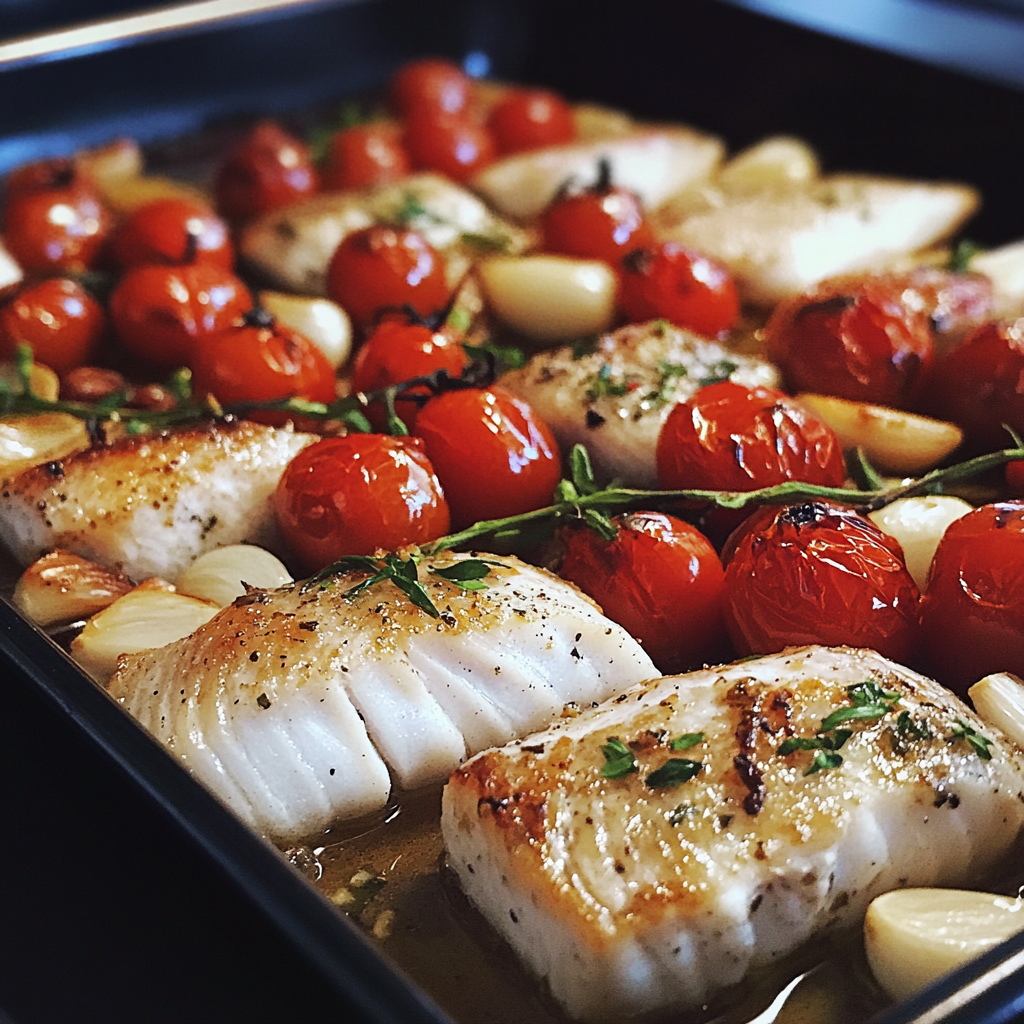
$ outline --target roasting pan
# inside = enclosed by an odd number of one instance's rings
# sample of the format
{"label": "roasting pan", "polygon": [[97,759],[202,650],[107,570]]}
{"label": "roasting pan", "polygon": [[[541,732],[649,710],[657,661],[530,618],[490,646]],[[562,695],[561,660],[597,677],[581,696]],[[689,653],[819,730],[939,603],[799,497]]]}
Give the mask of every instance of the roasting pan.
{"label": "roasting pan", "polygon": [[[192,3],[139,19],[136,3],[29,3],[0,2],[0,174],[17,164],[128,133],[151,145],[253,113],[303,110],[379,86],[399,63],[416,55],[441,53],[501,76],[548,84],[569,96],[621,106],[647,119],[684,120],[723,135],[735,149],[773,132],[807,137],[830,168],[967,180],[980,188],[986,204],[968,234],[985,245],[1024,237],[1024,206],[1019,199],[1019,125],[1024,122],[1024,95],[1007,87],[812,32],[747,10],[712,0],[675,5],[643,0],[605,10],[579,2],[515,0],[311,0]],[[248,1021],[443,1022],[449,1019],[428,994],[407,980],[275,850],[238,822],[78,670],[50,639],[0,603],[0,814],[5,840],[0,845],[0,1021]],[[1024,1018],[1024,934],[878,1019],[878,1024],[987,1024]],[[63,30],[90,13],[102,21],[78,35]],[[0,563],[0,589],[9,594],[17,570]],[[1012,19],[1015,7],[1007,2],[997,16]]]}

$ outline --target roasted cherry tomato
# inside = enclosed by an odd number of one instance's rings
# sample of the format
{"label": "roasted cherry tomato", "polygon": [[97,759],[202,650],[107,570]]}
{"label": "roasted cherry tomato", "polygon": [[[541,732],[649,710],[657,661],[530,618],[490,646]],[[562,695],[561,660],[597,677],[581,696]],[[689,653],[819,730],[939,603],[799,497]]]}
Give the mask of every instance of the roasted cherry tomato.
{"label": "roasted cherry tomato", "polygon": [[100,304],[75,281],[62,278],[51,278],[29,285],[0,310],[0,355],[10,358],[21,343],[32,347],[35,360],[50,367],[60,374],[87,363],[95,353],[107,327],[107,319]]}
{"label": "roasted cherry tomato", "polygon": [[[329,404],[336,396],[334,371],[318,348],[302,335],[278,323],[265,311],[257,309],[245,316],[241,321],[206,336],[194,348],[189,364],[192,370],[193,391],[200,397],[212,393],[223,406],[245,402],[262,402],[295,396]],[[281,423],[288,418],[286,413],[261,412],[249,417],[265,422]]]}
{"label": "roasted cherry tomato", "polygon": [[903,290],[888,277],[867,277],[856,279],[839,279],[821,284],[804,296],[779,304],[765,329],[769,358],[782,369],[787,386],[794,392],[818,393],[904,409],[914,404],[933,359],[933,339],[927,314],[904,301]]}
{"label": "roasted cherry tomato", "polygon": [[1002,425],[1007,424],[1019,433],[1024,431],[1024,318],[1011,322],[994,322],[983,325],[970,334],[959,347],[937,363],[933,374],[927,411],[960,424],[976,444],[990,449],[1010,445],[1010,438]]}
{"label": "roasted cherry tomato", "polygon": [[1015,497],[1024,497],[1024,460],[1006,463],[1005,472],[1005,478],[1007,491],[1010,496]]}
{"label": "roasted cherry tomato", "polygon": [[502,517],[530,511],[550,504],[561,474],[559,451],[550,429],[526,402],[499,388],[450,391],[434,398],[420,410],[416,423],[416,434],[424,439],[426,450],[443,485],[452,513],[453,526],[461,528],[479,520]]}
{"label": "roasted cherry tomato", "polygon": [[906,306],[922,311],[927,317],[935,340],[936,357],[942,355],[960,341],[969,332],[990,318],[993,305],[993,285],[991,279],[982,274],[954,272],[940,267],[923,266],[902,273],[886,275]]}
{"label": "roasted cherry tomato", "polygon": [[921,607],[924,647],[934,675],[963,696],[968,687],[990,672],[1005,671],[1024,676],[1024,501],[1010,501],[979,507],[951,524],[945,532],[935,553]]}
{"label": "roasted cherry tomato", "polygon": [[632,512],[613,519],[619,530],[614,540],[605,540],[584,525],[562,533],[566,553],[558,574],[572,582],[601,605],[605,613],[638,639],[659,669],[666,674],[684,671],[705,661],[717,661],[726,656],[728,646],[721,606],[724,587],[724,571],[713,546],[698,530],[677,518],[657,512]]}
{"label": "roasted cherry tomato", "polygon": [[212,263],[230,270],[234,261],[234,252],[226,223],[209,208],[185,199],[169,197],[146,203],[131,213],[116,231],[113,240],[114,256],[123,269],[150,264],[170,265],[199,262]]}
{"label": "roasted cherry tomato", "polygon": [[577,135],[571,106],[558,94],[542,89],[512,89],[496,104],[487,122],[500,154],[510,154],[573,141]]}
{"label": "roasted cherry tomato", "polygon": [[[357,355],[353,368],[353,386],[356,391],[371,392],[443,369],[452,377],[459,376],[469,360],[461,345],[424,325],[391,320],[379,324]],[[419,407],[415,401],[399,400],[396,404],[396,412],[411,432],[414,428]],[[382,403],[372,403],[367,410],[371,420],[378,429],[383,429],[385,417]],[[409,394],[428,394],[428,388],[423,387],[412,390]]]}
{"label": "roasted cherry tomato", "polygon": [[228,155],[216,178],[215,189],[218,210],[230,220],[245,220],[301,199],[315,192],[319,185],[318,175],[312,164],[308,147],[272,121],[264,121],[257,125],[240,145]]}
{"label": "roasted cherry tomato", "polygon": [[593,188],[555,199],[542,216],[544,247],[548,252],[605,261],[618,270],[625,255],[638,248],[654,247],[656,243],[653,234],[644,217],[639,199],[627,190],[611,186],[605,179],[608,175],[602,172],[601,179]]}
{"label": "roasted cherry tomato", "polygon": [[844,483],[845,469],[841,447],[833,431],[780,391],[766,387],[748,387],[728,380],[700,388],[690,400],[674,407],[661,428],[656,451],[659,485],[666,489],[706,489],[746,491],[772,486],[791,480],[836,487]]}
{"label": "roasted cherry tomato", "polygon": [[426,58],[408,63],[396,74],[391,83],[389,94],[392,103],[396,110],[407,117],[422,114],[435,114],[456,115],[465,112],[471,100],[472,80],[458,65],[441,59]]}
{"label": "roasted cherry tomato", "polygon": [[618,299],[622,311],[631,322],[643,322],[660,318],[709,337],[714,337],[733,326],[739,315],[739,299],[732,277],[724,266],[675,242],[664,242],[654,248],[637,249],[624,256]]}
{"label": "roasted cherry tomato", "polygon": [[329,297],[336,301],[364,328],[372,324],[381,311],[409,306],[421,317],[428,317],[443,308],[449,297],[443,257],[418,232],[376,225],[347,235],[333,255],[327,269],[327,289]]}
{"label": "roasted cherry tomato", "polygon": [[410,118],[407,122],[404,139],[413,167],[436,171],[458,182],[465,181],[494,160],[496,153],[494,140],[487,127],[463,116],[421,114]]}
{"label": "roasted cherry tomato", "polygon": [[360,189],[385,184],[407,176],[411,170],[411,163],[403,143],[401,126],[393,121],[380,121],[355,126],[338,132],[329,140],[325,165],[322,172],[323,188],[330,190]]}
{"label": "roasted cherry tomato", "polygon": [[126,273],[110,298],[110,313],[115,332],[129,351],[157,366],[169,368],[191,363],[195,340],[228,326],[251,309],[252,299],[245,285],[229,271],[212,264],[199,263],[174,267],[151,265],[136,268]]}
{"label": "roasted cherry tomato", "polygon": [[774,653],[789,645],[822,644],[871,648],[896,661],[906,663],[918,645],[918,591],[904,563],[900,545],[871,522],[852,511],[820,500],[786,507],[764,507],[744,524],[726,557],[724,615],[733,644],[738,655]]}
{"label": "roasted cherry tomato", "polygon": [[4,218],[4,240],[7,247],[25,271],[37,274],[68,272],[79,273],[96,266],[113,225],[113,220],[92,184],[78,173],[72,161],[58,159],[24,166],[12,174],[6,182],[8,196]]}
{"label": "roasted cherry tomato", "polygon": [[288,466],[278,486],[274,504],[278,526],[289,547],[305,572],[315,572],[342,556],[352,554],[372,554],[379,549],[392,551],[407,545],[422,544],[445,535],[449,529],[449,512],[441,486],[419,439],[356,434],[338,438],[326,438],[304,449]]}

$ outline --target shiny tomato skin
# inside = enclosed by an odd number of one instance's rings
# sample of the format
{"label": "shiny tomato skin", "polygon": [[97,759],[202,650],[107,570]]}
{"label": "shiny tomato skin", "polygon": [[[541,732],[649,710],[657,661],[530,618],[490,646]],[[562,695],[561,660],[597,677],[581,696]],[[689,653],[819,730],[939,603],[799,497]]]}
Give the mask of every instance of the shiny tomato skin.
{"label": "shiny tomato skin", "polygon": [[671,674],[727,657],[728,643],[722,612],[724,573],[721,562],[710,542],[694,527],[668,514],[641,511],[618,516],[612,521],[619,527],[616,539],[607,542],[584,525],[561,534],[566,551],[559,573],[599,603],[605,614],[639,640],[662,673]]}
{"label": "shiny tomato skin", "polygon": [[394,121],[381,121],[359,125],[337,132],[328,143],[326,162],[322,172],[322,183],[325,190],[347,190],[374,187],[398,180],[411,172],[411,162],[404,146],[402,127]]}
{"label": "shiny tomato skin", "polygon": [[497,151],[493,137],[486,126],[463,116],[421,114],[410,118],[406,125],[404,142],[414,168],[435,171],[457,182],[465,182],[495,159]]}
{"label": "shiny tomato skin", "polygon": [[466,111],[470,104],[472,93],[472,80],[458,65],[446,60],[435,58],[425,58],[405,64],[393,78],[389,90],[390,101],[398,112],[408,117],[423,114],[457,115]]}
{"label": "shiny tomato skin", "polygon": [[11,358],[20,344],[31,345],[36,361],[45,364],[61,374],[88,363],[95,354],[107,328],[107,318],[101,305],[75,281],[64,278],[49,278],[23,288],[16,297],[0,310],[0,356]]}
{"label": "shiny tomato skin", "polygon": [[561,475],[560,454],[552,432],[527,403],[500,388],[455,390],[435,397],[420,410],[416,423],[416,432],[424,441],[425,447],[441,481],[451,509],[453,525],[458,530],[479,520],[515,515],[549,505]]}
{"label": "shiny tomato skin", "polygon": [[230,270],[234,263],[234,250],[226,223],[209,208],[186,199],[169,197],[150,201],[129,214],[114,234],[112,246],[115,258],[122,269],[151,264],[172,265],[197,262],[208,262]]}
{"label": "shiny tomato skin", "polygon": [[1008,501],[979,507],[951,524],[944,534],[935,553],[921,607],[924,647],[934,676],[962,696],[980,678],[994,672],[1008,672],[1024,676],[1024,501]]}
{"label": "shiny tomato skin", "polygon": [[379,549],[393,551],[408,545],[423,544],[445,535],[449,529],[449,512],[441,486],[419,439],[354,434],[343,437],[322,439],[300,452],[287,468],[275,492],[274,505],[278,528],[304,572],[313,573],[346,554],[371,555]]}
{"label": "shiny tomato skin", "polygon": [[[396,319],[381,322],[360,350],[353,365],[353,390],[366,393],[445,369],[451,377],[458,377],[469,361],[464,348],[441,333],[433,331],[425,325],[404,323]],[[396,413],[413,433],[419,407],[415,401],[397,400]],[[385,421],[383,402],[368,405],[367,413],[376,428],[383,430]],[[427,387],[419,387],[410,394],[429,394]]]}
{"label": "shiny tomato skin", "polygon": [[365,328],[370,326],[383,309],[397,309],[409,305],[419,317],[429,317],[445,306],[449,297],[444,258],[418,232],[380,225],[376,225],[346,235],[333,255],[327,269],[327,295],[342,306],[354,320]]}
{"label": "shiny tomato skin", "polygon": [[934,344],[927,313],[910,307],[902,298],[903,289],[889,277],[827,281],[807,294],[778,305],[765,329],[768,358],[781,368],[787,387],[793,392],[817,393],[898,408],[911,408],[921,392],[933,360]]}
{"label": "shiny tomato skin", "polygon": [[821,644],[871,648],[901,664],[913,657],[919,642],[918,591],[904,563],[901,546],[865,518],[848,509],[821,500],[788,507],[766,506],[750,517],[730,542],[731,552],[726,556],[724,616],[737,655],[774,653],[790,645]]}
{"label": "shiny tomato skin", "polygon": [[555,200],[542,215],[541,223],[546,251],[558,254],[605,261],[617,270],[621,269],[622,258],[635,249],[654,247],[656,243],[652,230],[645,219],[639,198],[621,187],[585,191]]}
{"label": "shiny tomato skin", "polygon": [[1005,470],[1005,480],[1007,493],[1012,497],[1024,497],[1024,460],[1007,463]]}
{"label": "shiny tomato skin", "polygon": [[846,476],[841,446],[833,431],[780,391],[763,386],[751,388],[728,380],[700,388],[691,399],[674,407],[661,428],[656,451],[659,485],[664,489],[706,489],[747,491],[776,485],[791,480],[833,487],[841,486]]}
{"label": "shiny tomato skin", "polygon": [[488,125],[500,154],[504,155],[528,151],[547,146],[572,142],[577,135],[571,106],[559,94],[543,89],[511,89],[496,105],[489,116]]}
{"label": "shiny tomato skin", "polygon": [[190,363],[196,340],[226,327],[252,309],[252,299],[245,285],[229,271],[212,264],[199,263],[174,267],[152,265],[135,268],[124,275],[110,299],[110,315],[116,334],[130,352],[158,367],[172,368]]}
{"label": "shiny tomato skin", "polygon": [[263,121],[254,127],[244,140],[228,154],[217,175],[214,188],[218,211],[229,220],[246,220],[314,194],[319,186],[319,177],[312,163],[307,146],[272,121]]}
{"label": "shiny tomato skin", "polygon": [[1009,446],[1012,440],[1001,424],[1007,424],[1019,433],[1024,430],[1024,318],[1011,322],[990,322],[974,330],[959,346],[937,363],[932,378],[928,411],[961,425],[974,444],[991,449]]}
{"label": "shiny tomato skin", "polygon": [[726,267],[671,240],[651,249],[637,249],[624,258],[618,297],[619,306],[630,321],[638,323],[660,318],[708,337],[714,337],[734,326],[739,316],[740,306],[735,284]]}

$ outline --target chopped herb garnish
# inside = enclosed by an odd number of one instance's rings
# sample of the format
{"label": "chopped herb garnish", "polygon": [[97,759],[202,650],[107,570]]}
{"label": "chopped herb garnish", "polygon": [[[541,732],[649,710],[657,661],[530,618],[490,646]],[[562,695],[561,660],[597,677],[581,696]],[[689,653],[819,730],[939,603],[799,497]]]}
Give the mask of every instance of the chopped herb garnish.
{"label": "chopped herb garnish", "polygon": [[671,741],[670,745],[670,749],[675,750],[681,750],[688,749],[704,741],[704,735],[702,731],[695,733],[689,733],[682,735]]}
{"label": "chopped herb garnish", "polygon": [[951,254],[947,268],[954,273],[967,273],[972,259],[981,249],[977,244],[969,240],[965,239],[959,242]]}
{"label": "chopped herb garnish", "polygon": [[732,374],[738,369],[738,365],[730,360],[726,359],[722,359],[713,364],[708,370],[707,374],[698,381],[699,387],[703,387],[713,384],[729,380]]}
{"label": "chopped herb garnish", "polygon": [[406,191],[403,196],[402,203],[387,219],[389,223],[402,227],[409,225],[413,221],[418,219],[438,224],[444,224],[449,223],[445,218],[434,213],[425,206],[420,198],[413,191]]}
{"label": "chopped herb garnish", "polygon": [[352,600],[375,584],[389,580],[404,593],[418,607],[434,618],[439,617],[439,613],[418,578],[418,555],[403,559],[397,554],[389,554],[381,558],[357,555],[346,556],[333,563],[305,582],[302,588],[304,594],[318,585],[322,590],[332,585],[336,575],[353,570],[363,570],[369,574],[366,579],[343,593],[344,598]]}
{"label": "chopped herb garnish", "polygon": [[956,723],[952,728],[949,743],[958,740],[963,740],[968,743],[982,760],[991,760],[991,754],[990,747],[994,744],[992,740],[979,733],[964,719],[958,719]]}
{"label": "chopped herb garnish", "polygon": [[441,569],[431,568],[431,574],[439,577],[455,584],[465,591],[476,591],[486,589],[488,585],[482,581],[490,572],[490,566],[500,564],[496,562],[478,559],[467,559]]}
{"label": "chopped herb garnish", "polygon": [[595,376],[586,393],[587,400],[591,402],[603,396],[621,397],[629,392],[629,385],[624,378],[615,379],[612,369],[606,362]]}
{"label": "chopped herb garnish", "polygon": [[931,733],[926,724],[913,719],[908,710],[903,710],[897,717],[895,726],[897,734],[904,740],[921,740],[931,738]]}
{"label": "chopped herb garnish", "polygon": [[467,231],[461,233],[460,238],[461,243],[470,247],[481,253],[494,253],[499,252],[506,253],[511,250],[512,241],[510,237],[503,233],[497,232],[491,234]]}
{"label": "chopped herb garnish", "polygon": [[676,828],[681,822],[694,813],[694,809],[691,805],[679,804],[666,814],[666,818],[669,824]]}
{"label": "chopped herb garnish", "polygon": [[619,531],[616,523],[598,511],[591,509],[585,509],[582,514],[583,522],[604,540],[609,542],[616,539]]}
{"label": "chopped herb garnish", "polygon": [[678,759],[674,758],[669,760],[648,775],[645,781],[646,786],[653,789],[672,788],[688,781],[695,777],[703,769],[703,763],[687,759]]}
{"label": "chopped herb garnish", "polygon": [[576,361],[596,352],[599,340],[599,336],[590,336],[585,338],[579,339],[571,344],[570,348],[572,359]]}
{"label": "chopped herb garnish", "polygon": [[605,759],[600,771],[603,777],[609,779],[619,779],[638,770],[635,758],[630,750],[616,737],[610,737],[607,743],[603,745],[601,749]]}
{"label": "chopped herb garnish", "polygon": [[815,753],[812,763],[804,773],[805,776],[815,774],[823,770],[831,769],[839,767],[843,761],[842,756],[835,752],[818,749]]}
{"label": "chopped herb garnish", "polygon": [[463,344],[463,349],[471,359],[484,359],[490,356],[496,361],[498,373],[521,368],[526,365],[527,357],[521,349],[513,346],[503,346],[488,342],[482,345],[475,345]]}

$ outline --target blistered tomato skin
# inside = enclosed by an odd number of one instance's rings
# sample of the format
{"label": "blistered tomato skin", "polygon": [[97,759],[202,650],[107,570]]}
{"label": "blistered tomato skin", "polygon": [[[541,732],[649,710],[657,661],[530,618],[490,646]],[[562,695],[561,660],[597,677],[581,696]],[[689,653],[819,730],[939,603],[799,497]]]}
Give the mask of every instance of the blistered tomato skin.
{"label": "blistered tomato skin", "polygon": [[403,144],[401,126],[392,120],[359,125],[337,132],[328,143],[326,163],[322,173],[324,190],[344,190],[374,187],[398,180],[411,172],[411,162]]}
{"label": "blistered tomato skin", "polygon": [[939,544],[931,568],[928,585],[920,606],[925,651],[935,677],[961,695],[984,675],[999,671],[1024,675],[1024,501],[1006,501],[977,508],[949,526]]}
{"label": "blistered tomato skin", "polygon": [[229,326],[251,309],[252,299],[245,285],[229,271],[212,264],[201,263],[174,267],[150,265],[136,268],[125,274],[110,299],[110,313],[114,328],[121,341],[130,352],[156,366],[170,369],[191,363],[194,347],[198,339]]}
{"label": "blistered tomato skin", "polygon": [[623,257],[633,250],[655,246],[654,234],[646,221],[639,201],[635,195],[627,190],[599,185],[593,189],[556,199],[541,216],[545,250],[555,254],[603,260],[619,271]]}
{"label": "blistered tomato skin", "polygon": [[230,270],[234,262],[234,251],[226,224],[210,209],[189,200],[169,197],[147,203],[131,213],[116,231],[113,240],[114,256],[122,269],[151,264],[173,265],[197,262],[208,262]]}
{"label": "blistered tomato skin", "polygon": [[372,554],[379,549],[393,551],[406,545],[423,544],[445,535],[449,529],[449,513],[442,489],[418,438],[393,438],[380,435],[351,435],[341,438],[326,438],[303,450],[287,467],[275,494],[274,504],[278,528],[304,572],[313,573],[346,554]]}
{"label": "blistered tomato skin", "polygon": [[619,535],[608,542],[583,525],[562,533],[566,553],[558,573],[598,602],[607,615],[640,641],[659,669],[666,674],[681,672],[705,662],[713,662],[727,658],[728,643],[721,606],[724,589],[724,572],[719,558],[709,541],[697,529],[674,517],[656,512],[634,512],[614,518]]}
{"label": "blistered tomato skin", "polygon": [[823,394],[898,408],[913,407],[922,389],[933,358],[934,345],[927,314],[909,307],[902,299],[902,290],[887,278],[825,283],[808,295],[779,305],[765,328],[768,358],[781,368],[789,391]]}
{"label": "blistered tomato skin", "polygon": [[551,430],[524,401],[499,388],[455,390],[435,397],[420,410],[416,423],[416,434],[423,438],[426,450],[437,472],[451,508],[453,525],[458,530],[479,520],[515,515],[549,505],[561,476],[560,454]]}
{"label": "blistered tomato skin", "polygon": [[824,644],[868,647],[900,663],[907,663],[919,645],[918,591],[904,563],[899,543],[850,509],[817,501],[786,507],[764,507],[744,524],[726,556],[724,615],[737,655],[768,654],[790,645]]}
{"label": "blistered tomato skin", "polygon": [[558,94],[542,89],[512,89],[492,111],[487,123],[502,155],[534,150],[541,147],[572,142],[577,135],[571,106]]}
{"label": "blistered tomato skin", "polygon": [[445,306],[449,297],[443,257],[418,232],[376,225],[347,235],[332,257],[327,270],[327,289],[329,297],[340,304],[355,321],[367,329],[383,310],[398,310],[407,304],[419,317],[428,318]]}
{"label": "blistered tomato skin", "polygon": [[845,478],[845,468],[840,444],[832,430],[783,393],[769,387],[749,387],[726,380],[700,389],[688,402],[678,404],[668,415],[659,435],[656,453],[659,484],[663,489],[705,489],[749,491],[793,480],[826,486],[841,486]]}
{"label": "blistered tomato skin", "polygon": [[633,250],[624,257],[618,300],[620,307],[629,321],[638,323],[660,318],[708,337],[714,337],[736,324],[740,310],[738,294],[732,277],[724,266],[675,242],[664,242],[658,247]]}
{"label": "blistered tomato skin", "polygon": [[50,278],[24,288],[15,298],[0,310],[0,356],[11,358],[19,345],[26,344],[32,348],[35,360],[62,374],[89,362],[96,352],[107,328],[107,319],[100,304],[75,281],[64,278]]}

